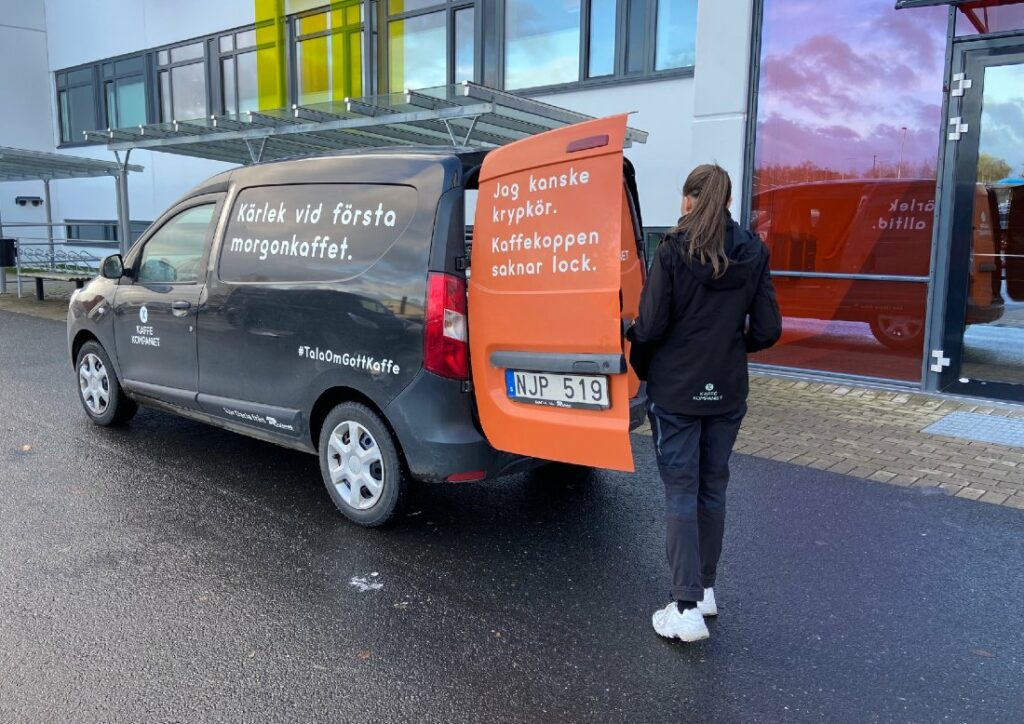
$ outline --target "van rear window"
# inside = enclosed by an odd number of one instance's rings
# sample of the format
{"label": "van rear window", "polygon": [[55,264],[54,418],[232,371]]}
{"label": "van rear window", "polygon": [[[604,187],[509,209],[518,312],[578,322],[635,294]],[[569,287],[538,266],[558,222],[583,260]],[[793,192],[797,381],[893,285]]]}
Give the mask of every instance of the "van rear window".
{"label": "van rear window", "polygon": [[243,190],[235,199],[221,246],[218,273],[221,280],[228,282],[313,282],[342,281],[358,276],[384,255],[409,226],[417,205],[417,193],[414,187],[398,185],[355,184],[312,184],[304,185],[254,187]]}

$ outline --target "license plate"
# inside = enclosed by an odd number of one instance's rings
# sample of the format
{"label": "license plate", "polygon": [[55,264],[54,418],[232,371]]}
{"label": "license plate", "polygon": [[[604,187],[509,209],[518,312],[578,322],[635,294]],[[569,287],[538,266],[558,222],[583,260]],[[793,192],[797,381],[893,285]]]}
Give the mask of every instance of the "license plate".
{"label": "license plate", "polygon": [[564,408],[591,409],[606,409],[610,406],[607,376],[573,375],[506,370],[506,381],[507,395],[511,400],[523,403]]}

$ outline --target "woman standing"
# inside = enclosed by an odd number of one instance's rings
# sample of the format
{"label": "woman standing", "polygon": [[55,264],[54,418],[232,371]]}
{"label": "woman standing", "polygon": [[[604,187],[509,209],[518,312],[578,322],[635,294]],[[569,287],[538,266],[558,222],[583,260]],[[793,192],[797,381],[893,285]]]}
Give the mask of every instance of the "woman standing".
{"label": "woman standing", "polygon": [[727,173],[717,165],[701,165],[688,176],[683,189],[682,217],[657,250],[642,297],[639,316],[627,336],[651,351],[647,391],[658,466],[666,490],[667,556],[673,578],[669,605],[655,612],[651,620],[658,635],[695,642],[710,636],[703,617],[717,615],[714,587],[723,538],[730,455],[746,410],[748,390],[747,354],[772,346],[781,335],[781,319],[770,275],[768,249],[756,236],[736,225],[730,216],[731,182]]}

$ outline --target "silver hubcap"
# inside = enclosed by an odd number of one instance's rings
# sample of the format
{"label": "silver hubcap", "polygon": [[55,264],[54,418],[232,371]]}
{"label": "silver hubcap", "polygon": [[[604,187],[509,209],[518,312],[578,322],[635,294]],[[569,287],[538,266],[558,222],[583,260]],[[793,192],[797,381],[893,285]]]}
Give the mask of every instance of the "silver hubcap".
{"label": "silver hubcap", "polygon": [[355,421],[344,421],[334,428],[329,439],[328,464],[331,481],[340,498],[353,509],[366,510],[377,503],[383,489],[385,471],[381,451],[375,439],[367,429]]}
{"label": "silver hubcap", "polygon": [[105,412],[109,403],[109,378],[105,366],[97,355],[89,353],[82,360],[79,367],[80,390],[83,401],[91,413],[98,416]]}
{"label": "silver hubcap", "polygon": [[878,320],[880,328],[887,337],[894,339],[914,339],[921,331],[924,322],[909,316],[879,316]]}

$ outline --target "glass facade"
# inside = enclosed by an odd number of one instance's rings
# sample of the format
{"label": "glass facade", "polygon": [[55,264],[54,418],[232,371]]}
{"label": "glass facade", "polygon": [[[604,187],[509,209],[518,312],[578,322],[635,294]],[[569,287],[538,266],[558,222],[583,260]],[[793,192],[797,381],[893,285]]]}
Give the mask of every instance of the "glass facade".
{"label": "glass facade", "polygon": [[[195,120],[214,115],[332,103],[349,97],[432,87],[464,81],[484,82],[508,90],[627,81],[691,73],[694,64],[697,0],[336,0],[290,0],[256,3],[256,24],[141,52],[130,57],[107,60],[56,73],[58,120],[62,143],[85,143],[83,131],[150,123]],[[482,45],[496,62],[482,68]]]}
{"label": "glass facade", "polygon": [[935,196],[948,9],[941,7],[897,12],[891,0],[838,0],[826,4],[784,0],[765,0],[752,183],[752,224],[771,248],[773,274],[784,319],[784,335],[777,347],[757,355],[758,362],[812,370],[915,381],[921,379]]}

